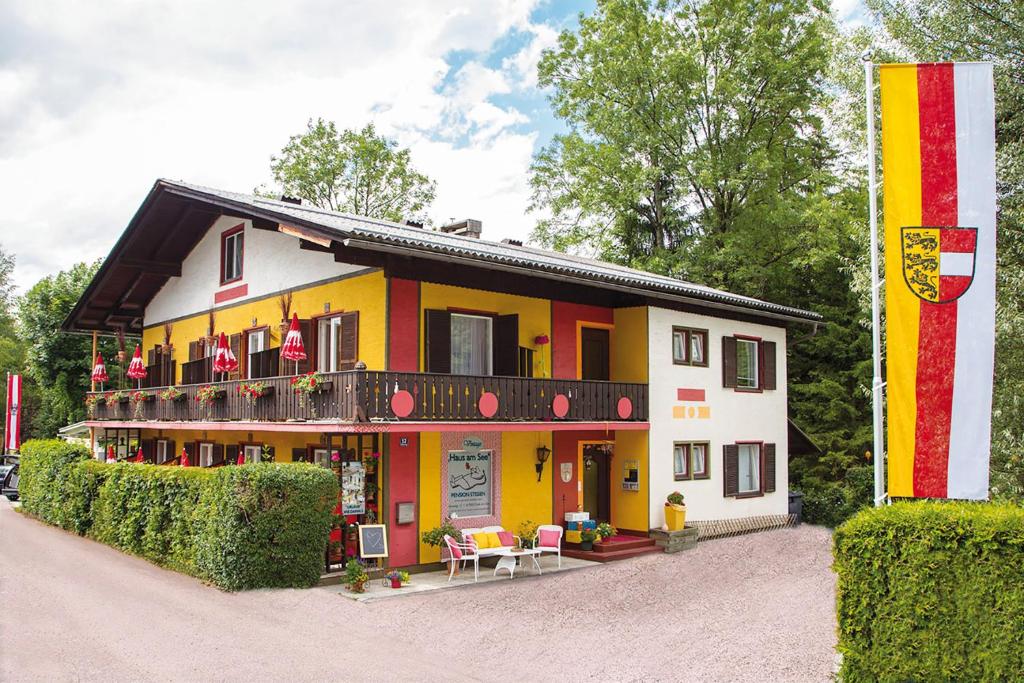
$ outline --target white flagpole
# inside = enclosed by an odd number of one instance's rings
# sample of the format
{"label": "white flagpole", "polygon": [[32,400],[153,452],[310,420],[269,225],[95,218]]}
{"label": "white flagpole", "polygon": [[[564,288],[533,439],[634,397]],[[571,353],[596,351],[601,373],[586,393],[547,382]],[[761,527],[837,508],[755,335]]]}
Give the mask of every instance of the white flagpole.
{"label": "white flagpole", "polygon": [[863,54],[866,95],[866,115],[868,158],[870,245],[873,374],[872,383],[873,435],[874,501],[876,507],[881,506],[886,498],[882,392],[885,385],[881,375],[880,305],[879,253],[877,215],[876,158],[875,140],[872,51],[868,49]]}

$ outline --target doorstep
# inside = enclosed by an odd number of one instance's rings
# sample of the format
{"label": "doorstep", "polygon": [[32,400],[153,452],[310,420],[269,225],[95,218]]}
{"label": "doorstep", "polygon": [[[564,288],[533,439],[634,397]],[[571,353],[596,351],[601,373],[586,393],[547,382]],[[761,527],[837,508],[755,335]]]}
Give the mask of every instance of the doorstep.
{"label": "doorstep", "polygon": [[411,575],[409,583],[398,589],[391,588],[389,583],[385,587],[383,578],[376,578],[367,582],[365,592],[360,594],[353,593],[343,584],[320,585],[316,589],[336,594],[358,602],[369,602],[440,590],[477,586],[498,582],[542,580],[547,576],[573,570],[596,566],[597,562],[566,557],[563,550],[561,569],[557,563],[557,557],[552,555],[544,555],[540,561],[542,574],[538,575],[528,560],[524,566],[517,569],[512,580],[504,569],[495,577],[493,568],[480,565],[479,581],[473,581],[473,568],[469,565],[448,583],[448,570],[417,573]]}

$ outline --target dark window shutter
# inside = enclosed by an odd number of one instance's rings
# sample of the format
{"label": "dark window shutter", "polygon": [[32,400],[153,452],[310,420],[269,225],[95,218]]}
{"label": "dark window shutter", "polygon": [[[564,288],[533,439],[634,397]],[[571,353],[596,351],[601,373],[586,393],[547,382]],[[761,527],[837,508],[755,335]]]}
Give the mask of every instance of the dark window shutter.
{"label": "dark window shutter", "polygon": [[292,462],[308,462],[307,452],[307,448],[292,448]]}
{"label": "dark window shutter", "polygon": [[[299,319],[299,327],[307,357],[305,360],[298,362],[298,367],[297,374],[304,374],[310,372],[314,367],[313,360],[315,357],[315,350],[313,330],[313,322],[309,319]],[[285,372],[294,372],[295,366],[295,361],[285,361]]]}
{"label": "dark window shutter", "polygon": [[238,454],[240,449],[239,445],[225,445],[225,464],[233,465],[237,463]]}
{"label": "dark window shutter", "polygon": [[155,439],[144,439],[139,443],[143,453],[144,462],[151,463],[155,462],[155,451],[156,443]]}
{"label": "dark window shutter", "polygon": [[728,444],[723,447],[724,452],[723,467],[724,496],[736,496],[738,493],[738,446],[734,444]]}
{"label": "dark window shutter", "polygon": [[518,314],[496,316],[493,323],[492,354],[493,361],[492,374],[498,376],[518,376],[519,346],[519,325]]}
{"label": "dark window shutter", "polygon": [[214,444],[212,451],[211,466],[220,465],[224,464],[225,447],[221,444]]}
{"label": "dark window shutter", "polygon": [[722,337],[723,384],[724,388],[736,388],[737,384],[737,345],[735,337]]}
{"label": "dark window shutter", "polygon": [[776,371],[776,342],[765,341],[761,344],[763,376],[763,388],[766,390],[774,390],[777,388]]}
{"label": "dark window shutter", "polygon": [[518,376],[529,378],[533,377],[534,357],[534,350],[527,347],[519,347],[519,369]]}
{"label": "dark window shutter", "polygon": [[764,488],[764,492],[768,493],[776,491],[776,446],[773,442],[764,444],[765,465]]}
{"label": "dark window shutter", "polygon": [[337,367],[341,370],[352,370],[358,359],[358,312],[350,312],[339,315],[340,321],[338,357]]}
{"label": "dark window shutter", "polygon": [[451,315],[448,311],[436,310],[425,310],[425,350],[426,372],[430,373],[451,374]]}
{"label": "dark window shutter", "polygon": [[237,380],[241,377],[240,373],[244,360],[241,353],[241,333],[237,333],[229,336],[229,347],[232,353],[239,362],[239,366],[235,370],[228,373],[228,380]]}
{"label": "dark window shutter", "polygon": [[262,329],[260,333],[262,338],[262,345],[264,350],[269,349],[271,342],[271,335],[269,327],[267,327]]}
{"label": "dark window shutter", "polygon": [[[187,453],[190,466],[198,466],[197,455],[198,451],[197,442],[188,442],[183,444],[183,449],[185,453]],[[176,454],[180,457],[181,453]]]}
{"label": "dark window shutter", "polygon": [[193,341],[189,342],[188,357],[189,362],[200,359],[199,350],[199,341]]}
{"label": "dark window shutter", "polygon": [[155,365],[157,356],[154,349],[150,349],[147,353],[147,360],[146,364],[149,366]]}
{"label": "dark window shutter", "polygon": [[169,462],[180,454],[175,450],[176,446],[176,442],[173,440],[167,440],[167,458],[165,462]]}

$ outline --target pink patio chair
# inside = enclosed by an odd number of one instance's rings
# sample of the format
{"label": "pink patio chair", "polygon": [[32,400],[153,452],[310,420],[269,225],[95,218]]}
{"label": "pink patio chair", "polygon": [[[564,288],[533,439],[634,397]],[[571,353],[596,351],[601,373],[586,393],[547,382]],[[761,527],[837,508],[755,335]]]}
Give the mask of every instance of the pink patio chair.
{"label": "pink patio chair", "polygon": [[457,562],[461,563],[464,568],[466,562],[472,562],[474,566],[474,581],[478,581],[479,569],[479,556],[476,545],[472,540],[466,543],[458,543],[452,536],[445,534],[444,540],[448,549],[450,558],[450,565],[448,581],[450,582],[454,574]]}
{"label": "pink patio chair", "polygon": [[534,548],[538,550],[542,553],[553,553],[558,555],[558,567],[561,568],[561,544],[564,531],[562,527],[558,525],[540,525],[537,530],[534,540]]}

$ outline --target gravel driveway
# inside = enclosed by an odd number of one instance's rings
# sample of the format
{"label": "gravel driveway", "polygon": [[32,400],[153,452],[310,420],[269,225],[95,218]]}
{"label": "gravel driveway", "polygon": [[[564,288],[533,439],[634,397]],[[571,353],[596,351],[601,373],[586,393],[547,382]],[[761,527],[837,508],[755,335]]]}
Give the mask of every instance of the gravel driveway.
{"label": "gravel driveway", "polygon": [[830,532],[809,526],[701,543],[697,549],[675,555],[651,555],[600,567],[361,604],[322,590],[273,590],[228,594],[99,544],[41,524],[16,513],[5,500],[0,503],[0,678],[4,680],[473,680],[677,680],[828,681],[835,667],[834,577],[830,569]]}

